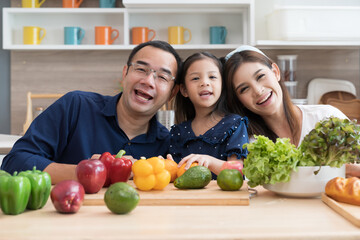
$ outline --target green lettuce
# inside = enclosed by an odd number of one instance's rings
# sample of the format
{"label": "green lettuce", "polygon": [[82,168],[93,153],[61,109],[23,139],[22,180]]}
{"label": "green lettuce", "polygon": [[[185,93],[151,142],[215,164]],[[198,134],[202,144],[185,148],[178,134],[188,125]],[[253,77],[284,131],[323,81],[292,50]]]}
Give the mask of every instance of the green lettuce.
{"label": "green lettuce", "polygon": [[265,136],[254,136],[256,140],[253,142],[245,145],[244,147],[247,147],[249,153],[244,162],[243,174],[249,179],[248,184],[250,187],[254,187],[258,185],[269,184],[273,184],[279,182],[286,182],[290,180],[290,173],[295,170],[299,160],[299,151],[295,145],[291,144],[289,138],[278,138],[275,143]]}
{"label": "green lettuce", "polygon": [[316,175],[322,166],[340,167],[346,163],[355,163],[360,161],[360,125],[347,119],[342,119],[331,117],[317,123],[314,129],[307,134],[298,149],[292,144],[288,138],[278,138],[275,143],[264,136],[255,136],[255,141],[244,145],[248,150],[249,153],[244,162],[243,174],[247,177],[249,186],[254,187],[258,185],[269,184],[274,184],[280,182],[288,182],[292,171],[297,171],[297,166],[320,166],[319,170],[314,172]]}
{"label": "green lettuce", "polygon": [[340,119],[335,117],[331,117],[317,123],[314,129],[310,133],[306,135],[299,148],[302,153],[300,157],[299,166],[323,166],[340,167],[346,163],[354,163],[360,160],[360,125],[347,119]]}

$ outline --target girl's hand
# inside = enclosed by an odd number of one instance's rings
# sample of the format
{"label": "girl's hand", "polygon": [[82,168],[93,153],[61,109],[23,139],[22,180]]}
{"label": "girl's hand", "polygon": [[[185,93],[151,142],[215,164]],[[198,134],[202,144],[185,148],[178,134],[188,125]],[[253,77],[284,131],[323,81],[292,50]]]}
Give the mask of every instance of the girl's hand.
{"label": "girl's hand", "polygon": [[174,161],[174,160],[171,154],[167,154],[166,158],[170,160]]}
{"label": "girl's hand", "polygon": [[190,154],[182,159],[179,163],[178,166],[179,167],[184,164],[186,164],[185,168],[186,170],[190,168],[190,167],[193,162],[197,162],[199,164],[197,165],[203,166],[208,168],[213,165],[213,162],[217,160],[218,161],[222,161],[208,155],[198,154]]}

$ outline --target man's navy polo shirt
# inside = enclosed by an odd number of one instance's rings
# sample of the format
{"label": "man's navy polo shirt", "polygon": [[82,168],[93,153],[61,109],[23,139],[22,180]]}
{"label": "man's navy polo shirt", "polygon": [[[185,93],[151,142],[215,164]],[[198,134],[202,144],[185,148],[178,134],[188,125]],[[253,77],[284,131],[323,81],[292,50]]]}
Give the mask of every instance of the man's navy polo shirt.
{"label": "man's navy polo shirt", "polygon": [[71,164],[76,164],[82,160],[89,158],[94,154],[100,154],[104,152],[108,152],[115,154],[122,149],[126,151],[126,155],[130,155],[137,159],[143,156],[147,158],[160,155],[165,156],[168,151],[169,145],[169,131],[157,121],[155,115],[150,121],[148,133],[140,135],[130,140],[119,126],[117,118],[116,106],[121,94],[114,96],[104,96],[96,93],[77,91],[68,93],[54,103],[35,119],[24,136],[17,141],[11,151],[4,159],[1,168],[11,173],[15,171],[20,171],[31,169],[35,166],[40,170],[45,169],[51,162]]}

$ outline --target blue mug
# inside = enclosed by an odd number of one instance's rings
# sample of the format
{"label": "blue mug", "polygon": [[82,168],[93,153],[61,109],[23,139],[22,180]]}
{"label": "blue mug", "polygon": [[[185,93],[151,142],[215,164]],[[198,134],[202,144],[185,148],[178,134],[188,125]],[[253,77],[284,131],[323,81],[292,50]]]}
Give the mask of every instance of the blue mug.
{"label": "blue mug", "polygon": [[85,30],[80,27],[64,27],[64,44],[67,45],[80,45],[83,38],[84,38]]}
{"label": "blue mug", "polygon": [[210,44],[225,44],[226,40],[227,32],[226,27],[222,26],[211,26],[209,30],[210,36]]}
{"label": "blue mug", "polygon": [[99,7],[102,8],[115,8],[116,2],[116,0],[99,0]]}

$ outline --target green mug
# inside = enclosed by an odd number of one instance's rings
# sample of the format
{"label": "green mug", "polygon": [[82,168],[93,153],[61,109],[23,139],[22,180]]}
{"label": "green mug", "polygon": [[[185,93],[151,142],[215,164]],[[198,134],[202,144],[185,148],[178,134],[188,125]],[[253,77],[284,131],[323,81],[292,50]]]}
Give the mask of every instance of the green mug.
{"label": "green mug", "polygon": [[210,36],[210,44],[225,44],[226,41],[227,31],[225,26],[211,26],[209,30]]}

